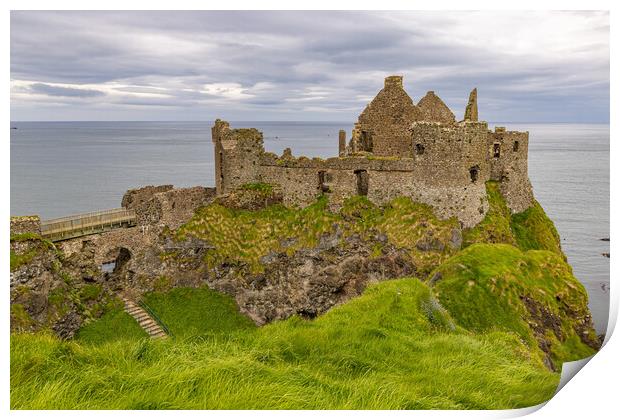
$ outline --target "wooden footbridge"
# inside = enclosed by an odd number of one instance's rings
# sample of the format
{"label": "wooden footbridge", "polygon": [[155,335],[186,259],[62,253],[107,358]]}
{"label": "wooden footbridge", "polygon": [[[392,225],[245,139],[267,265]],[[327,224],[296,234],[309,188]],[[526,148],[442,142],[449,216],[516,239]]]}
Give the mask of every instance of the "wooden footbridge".
{"label": "wooden footbridge", "polygon": [[115,229],[136,226],[136,215],[134,211],[123,208],[113,209],[75,215],[59,218],[47,220],[41,222],[41,232],[42,236],[52,241],[59,241],[104,232]]}

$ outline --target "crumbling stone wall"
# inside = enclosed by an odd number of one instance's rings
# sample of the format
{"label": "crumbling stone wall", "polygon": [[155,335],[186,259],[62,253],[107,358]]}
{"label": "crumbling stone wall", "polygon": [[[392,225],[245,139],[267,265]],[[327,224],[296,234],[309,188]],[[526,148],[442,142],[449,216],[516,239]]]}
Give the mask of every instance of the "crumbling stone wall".
{"label": "crumbling stone wall", "polygon": [[390,76],[385,79],[384,87],[368,105],[360,115],[354,129],[350,146],[350,152],[355,153],[361,151],[366,151],[378,156],[397,156],[408,151],[409,135],[408,127],[412,121],[423,120],[423,114],[403,88],[402,76]]}
{"label": "crumbling stone wall", "polygon": [[149,186],[137,189],[133,189],[126,192],[122,200],[122,206],[135,211],[138,226],[159,225],[165,225],[175,229],[190,218],[198,207],[208,204],[215,198],[215,189],[203,187],[179,188],[175,189],[172,185],[164,185],[160,186]]}
{"label": "crumbling stone wall", "polygon": [[216,198],[215,188],[196,187],[184,188],[174,188],[170,184],[160,186],[150,186],[138,189],[130,190],[123,196],[122,202],[123,206],[134,210],[138,221],[137,226],[130,228],[113,230],[99,234],[63,241],[56,244],[68,256],[80,253],[84,242],[93,243],[93,260],[96,265],[115,261],[121,249],[127,250],[131,258],[138,258],[151,261],[152,265],[156,265],[160,263],[157,256],[148,250],[158,241],[163,228],[176,229],[191,218],[197,208],[207,205]]}
{"label": "crumbling stone wall", "polygon": [[433,91],[429,91],[417,104],[418,108],[422,111],[423,119],[424,121],[433,122],[437,122],[447,124],[451,124],[455,122],[455,116],[447,106]]}
{"label": "crumbling stone wall", "polygon": [[336,211],[346,198],[355,195],[365,195],[376,204],[383,204],[399,196],[407,196],[416,201],[431,205],[439,216],[445,218],[456,217],[464,227],[472,227],[483,219],[488,207],[485,184],[489,180],[499,180],[512,212],[521,212],[531,205],[533,197],[527,173],[528,133],[498,131],[490,132],[486,122],[477,120],[477,91],[473,91],[469,98],[466,121],[456,122],[454,115],[434,92],[429,92],[416,106],[402,87],[402,76],[392,76],[385,79],[385,86],[363,112],[355,126],[349,146],[342,150],[342,134],[339,134],[339,156],[328,159],[297,157],[288,149],[280,156],[264,151],[262,134],[254,129],[231,129],[226,121],[217,120],[212,132],[216,159],[217,195],[228,194],[247,183],[266,183],[280,186],[284,203],[289,206],[306,206],[322,195],[327,196],[331,208]]}
{"label": "crumbling stone wall", "polygon": [[10,232],[11,236],[20,234],[31,233],[39,235],[41,234],[41,226],[40,217],[36,215],[30,216],[12,216],[10,219]]}
{"label": "crumbling stone wall", "polygon": [[212,140],[215,147],[216,189],[218,194],[234,189],[234,186],[254,182],[258,174],[259,157],[264,151],[262,133],[255,129],[230,129],[228,122],[217,120],[212,130]]}
{"label": "crumbling stone wall", "polygon": [[529,132],[506,131],[504,127],[496,127],[495,132],[488,132],[489,159],[491,167],[490,179],[501,182],[500,188],[511,211],[516,213],[521,212],[530,207],[534,199],[531,185],[528,175]]}

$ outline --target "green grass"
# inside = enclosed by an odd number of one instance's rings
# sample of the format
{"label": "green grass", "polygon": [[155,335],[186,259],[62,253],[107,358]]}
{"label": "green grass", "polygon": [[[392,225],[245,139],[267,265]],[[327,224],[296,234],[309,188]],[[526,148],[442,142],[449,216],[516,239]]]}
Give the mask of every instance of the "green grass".
{"label": "green grass", "polygon": [[534,249],[551,251],[563,255],[560,244],[560,237],[553,223],[545,213],[539,203],[535,201],[533,206],[521,213],[515,214],[511,216],[511,227],[518,247],[524,250],[529,250]]}
{"label": "green grass", "polygon": [[155,292],[146,294],[143,300],[166,325],[172,334],[176,337],[186,337],[228,334],[232,332],[256,327],[251,320],[239,313],[235,302],[231,297],[204,287],[202,288],[176,288],[166,293]]}
{"label": "green grass", "polygon": [[463,246],[465,247],[475,243],[505,243],[514,245],[516,244],[513,236],[510,224],[510,210],[507,205],[505,200],[500,191],[500,186],[498,182],[490,181],[486,183],[487,197],[489,204],[489,208],[484,218],[479,224],[472,228],[463,230]]}
{"label": "green grass", "polygon": [[[339,230],[348,234],[355,233],[368,238],[371,233],[384,233],[392,244],[410,251],[411,258],[420,273],[425,273],[456,251],[446,246],[442,249],[421,252],[416,247],[419,241],[433,239],[444,245],[448,243],[453,229],[458,228],[458,221],[454,218],[447,220],[439,220],[428,205],[413,202],[408,198],[396,198],[384,207],[376,206],[365,197],[353,197],[345,201],[343,208],[337,213],[329,211],[327,199],[321,196],[314,204],[302,209],[291,209],[278,204],[254,211],[230,209],[215,203],[198,210],[193,218],[176,232],[176,240],[183,240],[192,236],[206,241],[215,247],[207,252],[206,261],[211,268],[226,262],[254,274],[262,272],[264,268],[259,259],[271,252],[284,252],[292,256],[299,249],[316,246],[322,236]],[[347,245],[343,238],[343,246]]]}
{"label": "green grass", "polygon": [[203,339],[146,340],[134,338],[91,344],[83,340],[64,342],[44,334],[14,334],[11,338],[11,409],[147,409],[151,408],[218,409],[344,409],[348,408],[385,409],[492,409],[531,406],[550,399],[557,385],[560,376],[544,368],[538,357],[513,333],[499,331],[473,333],[458,326],[433,298],[429,288],[416,279],[401,279],[373,285],[361,296],[311,321],[294,317],[257,329],[241,329],[229,336],[207,336]]}
{"label": "green grass", "polygon": [[482,222],[472,228],[463,230],[463,247],[478,243],[503,243],[517,246],[520,250],[547,250],[561,255],[565,258],[560,245],[560,237],[552,221],[545,213],[539,203],[535,200],[531,207],[520,213],[511,214],[505,200],[500,191],[500,184],[490,180],[486,185],[489,209]]}
{"label": "green grass", "polygon": [[[476,332],[485,332],[497,330],[515,332],[524,340],[533,346],[537,339],[526,321],[531,316],[523,298],[528,297],[543,305],[559,323],[560,337],[554,336],[551,325],[545,329],[551,343],[554,362],[559,363],[583,358],[593,354],[594,350],[580,341],[576,334],[578,318],[584,318],[587,314],[587,294],[582,284],[573,276],[571,268],[560,255],[547,251],[522,251],[512,246],[503,244],[477,244],[469,247],[437,268],[430,278],[435,278],[434,289],[440,302],[450,313],[459,325]],[[592,329],[589,333],[594,339],[595,333]]]}
{"label": "green grass", "polygon": [[29,263],[38,255],[49,250],[57,251],[55,245],[50,241],[37,234],[29,232],[26,233],[11,235],[10,240],[12,242],[25,242],[29,241],[33,243],[26,251],[19,253],[14,252],[11,248],[10,252],[10,270],[11,272],[16,270],[22,266]]}
{"label": "green grass", "polygon": [[121,341],[133,341],[149,338],[146,333],[131,316],[124,311],[122,307],[117,307],[106,312],[102,317],[87,324],[80,329],[76,335],[76,340],[81,343],[93,345],[100,345],[106,343]]}
{"label": "green grass", "polygon": [[182,240],[192,236],[209,241],[215,248],[207,253],[207,263],[212,267],[225,262],[246,268],[253,273],[261,272],[263,268],[259,259],[271,251],[277,251],[286,248],[280,244],[283,239],[295,237],[295,244],[288,247],[291,251],[306,246],[316,245],[321,234],[331,230],[335,216],[327,212],[327,200],[323,199],[301,210],[291,209],[277,205],[254,211],[246,210],[233,210],[217,204],[213,204],[198,210],[193,218],[176,232],[176,239]]}
{"label": "green grass", "polygon": [[[560,376],[545,367],[538,343],[542,333],[549,342],[554,363],[583,358],[595,352],[578,337],[576,320],[587,315],[587,295],[564,260],[555,228],[538,203],[523,213],[511,215],[496,183],[487,183],[490,211],[479,225],[463,232],[464,249],[459,252],[447,245],[458,221],[437,219],[430,207],[401,197],[380,208],[364,197],[351,197],[337,214],[329,211],[324,197],[305,209],[290,209],[278,204],[254,211],[229,209],[216,203],[203,208],[174,234],[178,241],[194,236],[216,247],[206,257],[209,266],[227,263],[252,274],[262,271],[261,257],[271,252],[293,253],[302,248],[316,246],[323,234],[343,231],[343,248],[348,235],[356,234],[371,242],[376,234],[384,234],[392,245],[408,250],[419,274],[428,277],[430,286],[414,278],[387,281],[367,287],[362,296],[334,308],[310,322],[296,316],[258,328],[239,312],[232,298],[207,289],[170,289],[170,278],[156,279],[157,291],[147,294],[143,299],[174,334],[168,340],[150,340],[133,319],[118,306],[109,309],[101,319],[87,323],[72,342],[62,341],[45,333],[16,333],[11,336],[11,409],[149,409],[153,408],[216,409],[502,409],[524,407],[542,403],[553,395]],[[68,280],[67,287],[50,292],[50,303],[61,313],[69,298],[90,314],[106,308],[86,306],[102,292],[96,287],[76,288]],[[560,338],[548,327],[535,333],[526,321],[532,317],[522,298],[532,298],[559,321]],[[27,330],[32,320],[21,305],[11,305],[11,319]],[[421,252],[416,245],[431,238],[438,240],[442,247]],[[371,249],[371,256],[380,256],[383,250],[377,241]],[[250,191],[262,191],[263,186],[249,186]]]}

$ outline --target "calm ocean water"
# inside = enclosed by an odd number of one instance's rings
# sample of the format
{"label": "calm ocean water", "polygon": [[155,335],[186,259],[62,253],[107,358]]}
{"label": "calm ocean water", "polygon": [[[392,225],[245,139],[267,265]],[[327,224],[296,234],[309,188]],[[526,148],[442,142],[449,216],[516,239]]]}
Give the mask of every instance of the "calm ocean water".
{"label": "calm ocean water", "polygon": [[[177,186],[214,185],[213,155],[210,132],[211,122],[14,122],[15,130],[11,130],[11,215],[39,214],[43,219],[120,206],[121,197],[127,189],[148,185],[171,184]],[[597,329],[602,332],[606,329],[609,300],[609,259],[600,254],[609,251],[609,243],[599,239],[609,237],[609,127],[604,125],[496,123],[509,129],[530,131],[529,171],[536,197],[554,221],[560,233],[563,248],[576,275],[588,290],[591,308]],[[337,154],[338,129],[346,129],[349,134],[352,123],[263,122],[233,122],[234,127],[255,127],[264,132],[266,149],[280,154],[285,147],[291,147],[295,155],[330,157]]]}

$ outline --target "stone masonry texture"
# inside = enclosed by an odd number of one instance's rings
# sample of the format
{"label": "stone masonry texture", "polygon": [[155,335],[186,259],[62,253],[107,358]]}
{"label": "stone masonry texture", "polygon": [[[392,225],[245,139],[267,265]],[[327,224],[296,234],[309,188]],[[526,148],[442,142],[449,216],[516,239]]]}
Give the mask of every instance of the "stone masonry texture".
{"label": "stone masonry texture", "polygon": [[339,156],[328,159],[297,157],[288,148],[282,156],[264,151],[262,133],[255,129],[231,129],[227,121],[217,120],[212,129],[216,167],[216,190],[218,195],[224,195],[247,183],[266,183],[280,186],[284,203],[290,206],[306,206],[323,194],[327,195],[331,208],[338,209],[347,197],[358,194],[365,195],[376,204],[384,204],[397,196],[405,196],[433,207],[438,216],[444,218],[456,217],[464,227],[472,227],[482,220],[488,209],[485,182],[491,180],[498,181],[512,211],[520,212],[530,207],[533,201],[532,189],[528,176],[528,132],[507,131],[501,127],[492,132],[485,121],[478,121],[477,90],[471,91],[463,121],[456,121],[454,115],[441,99],[431,90],[416,104],[404,90],[401,76],[390,76],[385,79],[384,87],[362,112],[354,126],[348,145],[342,151],[342,134],[339,135]]}

